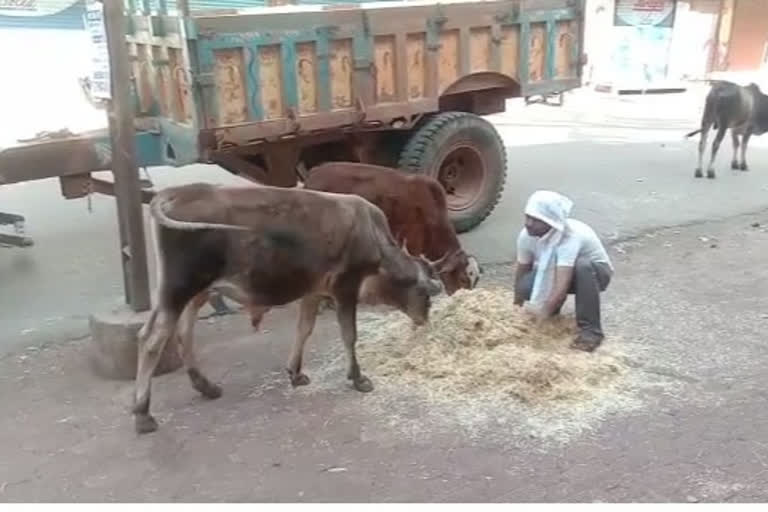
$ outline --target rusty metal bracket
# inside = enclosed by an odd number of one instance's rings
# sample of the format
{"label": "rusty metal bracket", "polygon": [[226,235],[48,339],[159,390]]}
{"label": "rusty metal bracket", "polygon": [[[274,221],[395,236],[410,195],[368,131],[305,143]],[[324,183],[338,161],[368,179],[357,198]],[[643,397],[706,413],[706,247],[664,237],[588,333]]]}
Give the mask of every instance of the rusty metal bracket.
{"label": "rusty metal bracket", "polygon": [[299,119],[298,109],[293,106],[287,107],[287,113],[286,117],[291,124],[291,133],[298,133],[301,128],[301,124],[298,119]]}
{"label": "rusty metal bracket", "polygon": [[[93,193],[98,193],[106,195],[115,196],[115,183],[92,177],[89,172],[88,174],[64,176],[59,178],[62,196],[66,199],[76,199],[88,196]],[[148,188],[153,185],[147,180],[140,180],[142,188],[141,193],[141,199],[142,203],[147,204],[151,201],[156,192]]]}

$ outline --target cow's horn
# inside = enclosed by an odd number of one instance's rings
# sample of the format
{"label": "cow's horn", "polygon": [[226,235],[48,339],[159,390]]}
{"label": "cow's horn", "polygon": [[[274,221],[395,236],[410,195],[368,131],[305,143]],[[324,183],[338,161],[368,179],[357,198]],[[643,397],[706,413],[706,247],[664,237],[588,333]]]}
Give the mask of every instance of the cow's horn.
{"label": "cow's horn", "polygon": [[430,262],[431,265],[436,268],[442,266],[449,257],[451,255],[450,251],[447,251],[444,255],[437,260],[433,262]]}

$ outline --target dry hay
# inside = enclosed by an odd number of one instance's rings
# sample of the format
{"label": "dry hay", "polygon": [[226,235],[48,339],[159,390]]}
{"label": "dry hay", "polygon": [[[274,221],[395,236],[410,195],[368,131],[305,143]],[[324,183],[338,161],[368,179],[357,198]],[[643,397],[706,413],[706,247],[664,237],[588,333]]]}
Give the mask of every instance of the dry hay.
{"label": "dry hay", "polygon": [[[429,324],[415,329],[403,313],[382,308],[375,312],[361,312],[358,316],[358,356],[363,372],[372,379],[376,388],[372,393],[337,403],[339,415],[360,413],[361,399],[365,410],[364,421],[381,434],[380,426],[387,425],[398,439],[404,437],[425,442],[437,435],[461,435],[465,441],[542,449],[551,443],[561,444],[593,429],[611,413],[632,411],[641,405],[638,392],[644,385],[619,349],[620,343],[613,336],[594,353],[586,353],[568,348],[576,332],[573,316],[564,316],[535,327],[521,309],[513,305],[513,294],[505,288],[495,287],[456,292],[452,297],[440,297],[432,307]],[[302,393],[340,393],[339,383],[346,373],[346,356],[338,343],[333,359],[309,370],[313,382]]]}
{"label": "dry hay", "polygon": [[570,402],[590,399],[622,378],[628,368],[619,358],[600,349],[591,354],[568,348],[576,333],[573,317],[557,317],[539,326],[534,325],[522,308],[514,306],[512,292],[502,288],[462,290],[434,305],[429,324],[414,329],[408,318],[398,312],[365,325],[365,342],[361,343],[359,354],[362,367],[374,377],[416,387],[433,399],[479,398],[514,399],[530,405],[544,406],[552,402]]}

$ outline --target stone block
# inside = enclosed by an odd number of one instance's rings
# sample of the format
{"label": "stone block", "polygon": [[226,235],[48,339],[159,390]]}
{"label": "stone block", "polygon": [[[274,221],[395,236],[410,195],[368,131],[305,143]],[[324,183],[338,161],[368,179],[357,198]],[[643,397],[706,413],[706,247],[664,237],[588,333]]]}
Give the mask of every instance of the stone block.
{"label": "stone block", "polygon": [[[138,348],[137,334],[149,316],[149,312],[136,313],[127,308],[124,309],[91,315],[90,320],[91,345],[89,353],[89,360],[91,368],[98,376],[109,379],[126,380],[136,379]],[[156,376],[173,372],[183,366],[183,362],[179,354],[178,347],[179,343],[178,338],[174,336],[166,345],[154,374]]]}

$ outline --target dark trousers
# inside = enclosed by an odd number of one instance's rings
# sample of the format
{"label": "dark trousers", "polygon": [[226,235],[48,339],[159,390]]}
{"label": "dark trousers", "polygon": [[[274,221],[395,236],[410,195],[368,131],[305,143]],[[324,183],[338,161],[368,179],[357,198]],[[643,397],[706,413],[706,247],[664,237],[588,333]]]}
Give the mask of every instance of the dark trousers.
{"label": "dark trousers", "polygon": [[[603,338],[603,333],[601,325],[600,293],[605,290],[610,282],[612,273],[608,264],[599,262],[594,263],[584,258],[578,258],[575,264],[573,276],[569,294],[575,294],[575,306],[577,325],[582,333],[589,334]],[[520,281],[516,285],[515,295],[524,300],[528,300],[532,292],[535,274],[534,269],[521,277]]]}

